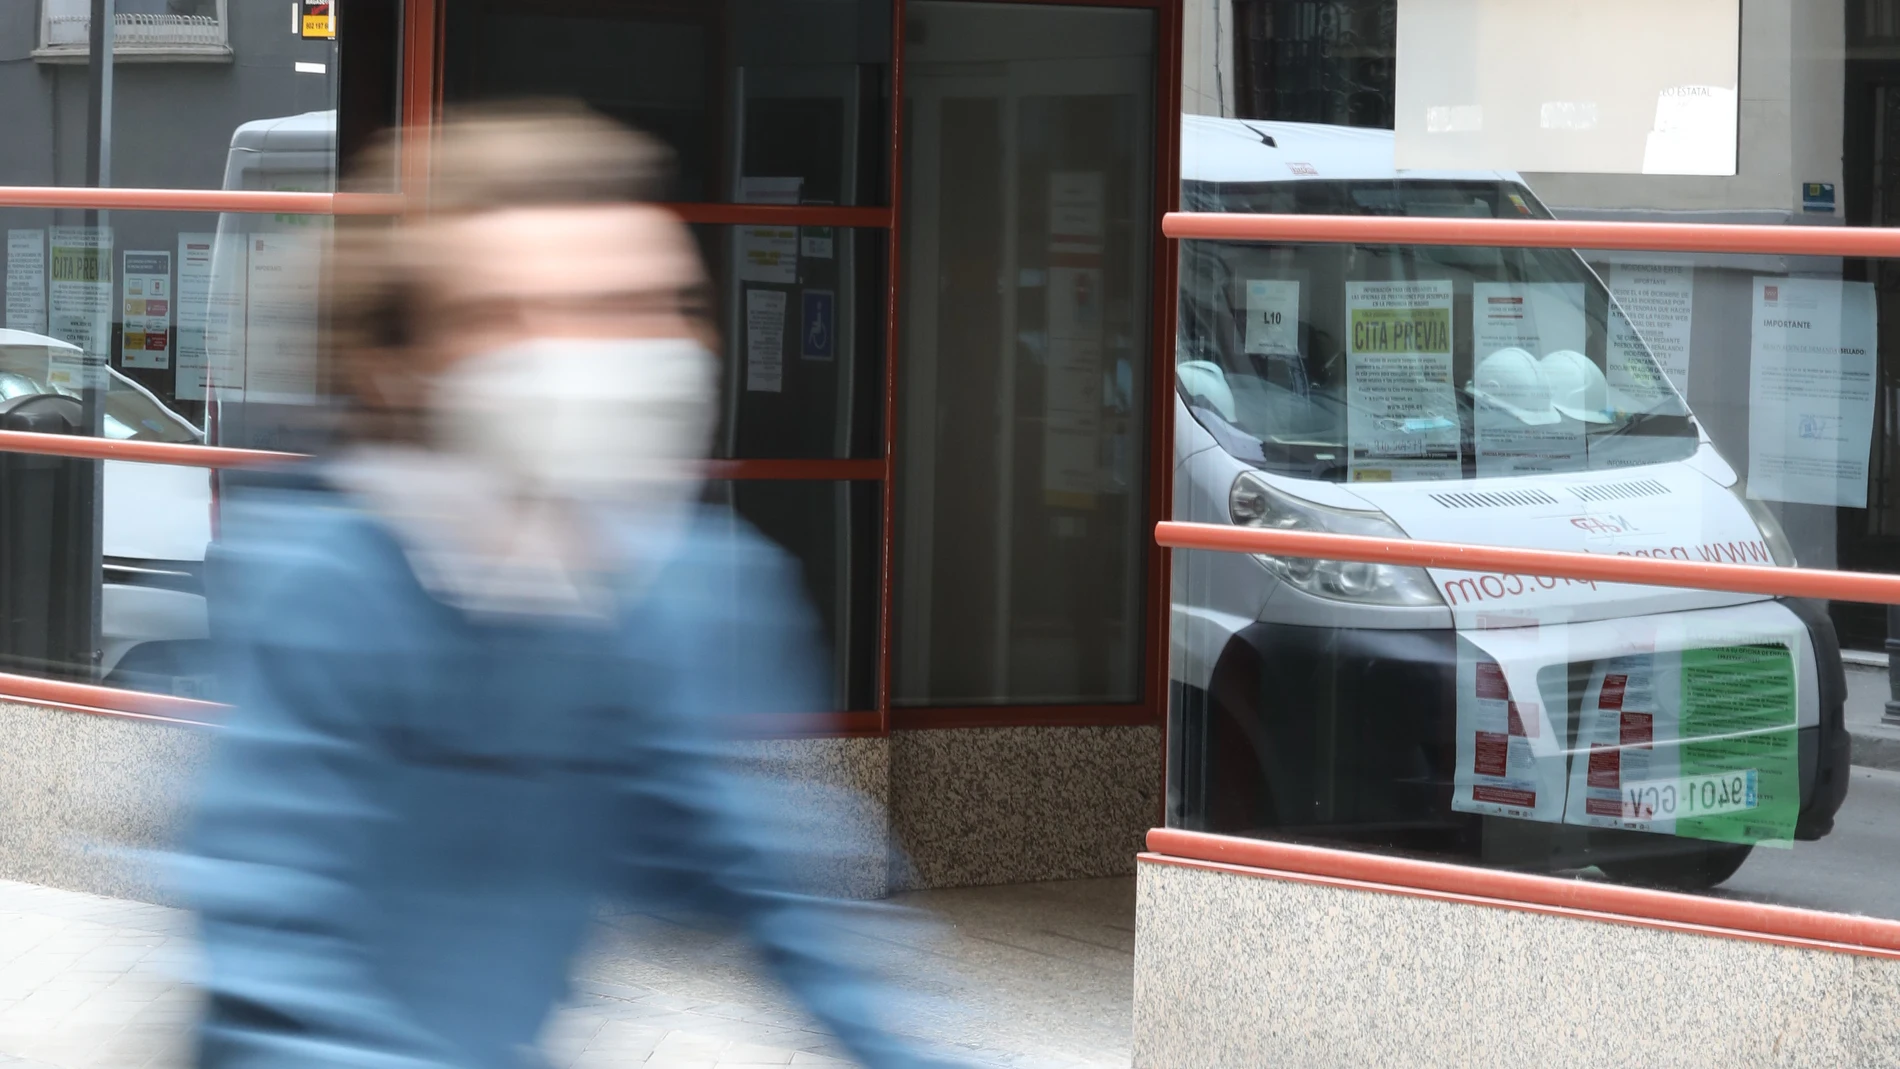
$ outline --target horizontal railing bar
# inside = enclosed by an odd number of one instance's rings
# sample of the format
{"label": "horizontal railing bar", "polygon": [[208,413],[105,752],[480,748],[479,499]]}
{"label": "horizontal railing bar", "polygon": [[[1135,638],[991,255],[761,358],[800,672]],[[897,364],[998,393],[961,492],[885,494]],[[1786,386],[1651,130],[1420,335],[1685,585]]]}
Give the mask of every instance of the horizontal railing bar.
{"label": "horizontal railing bar", "polygon": [[1370,888],[1424,891],[1487,900],[1494,905],[1533,905],[1598,913],[1614,918],[1660,921],[1832,944],[1841,949],[1864,947],[1900,952],[1900,921],[1725,899],[1546,875],[1506,871],[1284,842],[1241,838],[1169,828],[1150,829],[1145,843],[1152,859],[1181,859],[1258,870],[1264,875],[1308,876],[1374,885]]}
{"label": "horizontal railing bar", "polygon": [[1540,220],[1174,212],[1164,215],[1163,232],[1169,238],[1265,242],[1585,249],[1869,258],[1900,258],[1900,228]]}
{"label": "horizontal railing bar", "polygon": [[1680,588],[1735,593],[1900,605],[1900,576],[1636,557],[1345,535],[1319,532],[1275,530],[1168,521],[1156,525],[1156,542],[1167,547],[1438,568],[1464,571]]}
{"label": "horizontal railing bar", "polygon": [[126,211],[156,211],[322,215],[395,215],[404,211],[405,197],[379,194],[186,189],[0,186],[0,207],[33,207],[63,209],[96,209]]}
{"label": "horizontal railing bar", "polygon": [[20,453],[82,459],[96,459],[221,469],[257,467],[303,459],[302,454],[178,443],[112,439],[100,437],[17,431],[0,431],[0,453]]}

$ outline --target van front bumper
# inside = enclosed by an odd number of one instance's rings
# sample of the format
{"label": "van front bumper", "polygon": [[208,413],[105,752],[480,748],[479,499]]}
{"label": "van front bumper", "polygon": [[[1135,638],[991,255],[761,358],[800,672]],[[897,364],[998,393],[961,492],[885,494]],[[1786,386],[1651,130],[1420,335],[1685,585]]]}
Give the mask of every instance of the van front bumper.
{"label": "van front bumper", "polygon": [[[1331,628],[1260,622],[1232,634],[1215,665],[1205,692],[1177,688],[1170,738],[1169,820],[1179,826],[1230,834],[1301,833],[1396,847],[1430,849],[1477,834],[1481,818],[1451,809],[1457,752],[1457,632]],[[1812,841],[1829,833],[1849,783],[1850,739],[1844,725],[1845,679],[1836,632],[1819,602],[1778,601],[1807,630],[1810,688],[1803,689],[1798,743],[1801,805],[1795,838]]]}

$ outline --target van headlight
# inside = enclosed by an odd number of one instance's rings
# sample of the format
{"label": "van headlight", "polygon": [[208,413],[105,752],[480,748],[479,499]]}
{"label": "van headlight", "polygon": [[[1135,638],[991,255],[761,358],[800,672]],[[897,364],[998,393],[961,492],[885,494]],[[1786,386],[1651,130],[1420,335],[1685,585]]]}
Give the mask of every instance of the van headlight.
{"label": "van headlight", "polygon": [[1731,487],[1757,527],[1776,567],[1797,568],[1798,563],[1787,534],[1765,502],[1749,497],[1744,482],[1738,479]]}
{"label": "van headlight", "polygon": [[[1412,607],[1443,606],[1443,599],[1425,569],[1363,562],[1327,561],[1254,553],[1256,559],[1295,588],[1318,597],[1361,604]],[[1229,494],[1229,520],[1236,526],[1283,530],[1298,530],[1399,539],[1409,537],[1381,512],[1337,509],[1298,500],[1276,490],[1250,472],[1238,475]]]}

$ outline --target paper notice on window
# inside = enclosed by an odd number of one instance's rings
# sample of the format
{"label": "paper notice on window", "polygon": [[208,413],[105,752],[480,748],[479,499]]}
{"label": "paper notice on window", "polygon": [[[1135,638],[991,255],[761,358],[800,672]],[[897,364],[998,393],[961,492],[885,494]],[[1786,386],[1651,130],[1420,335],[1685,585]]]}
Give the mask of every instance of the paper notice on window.
{"label": "paper notice on window", "polygon": [[[1539,692],[1535,673],[1523,667],[1540,663],[1538,644],[1551,642],[1551,633],[1533,626],[1490,632],[1461,633],[1458,637],[1456,747],[1452,808],[1459,811],[1550,822],[1563,820],[1567,765],[1563,749],[1565,695],[1553,695],[1557,703],[1548,703]],[[1548,710],[1559,710],[1554,720]]]}
{"label": "paper notice on window", "polygon": [[316,400],[319,345],[318,290],[323,245],[318,232],[250,235],[247,280],[245,346],[243,385],[247,401],[305,405]]}
{"label": "paper notice on window", "polygon": [[1262,355],[1299,356],[1298,333],[1300,318],[1300,282],[1296,280],[1252,279],[1245,282],[1245,317],[1244,349],[1247,354]]}
{"label": "paper notice on window", "polygon": [[1584,427],[1580,421],[1560,418],[1547,422],[1526,422],[1524,415],[1501,406],[1480,401],[1473,406],[1474,436],[1477,473],[1482,478],[1516,475],[1583,471],[1588,468]]}
{"label": "paper notice on window", "polygon": [[1579,283],[1474,283],[1472,287],[1473,321],[1476,360],[1504,348],[1522,348],[1538,359],[1556,350],[1585,351],[1585,325],[1584,286]]}
{"label": "paper notice on window", "polygon": [[1348,396],[1349,480],[1372,482],[1460,478],[1460,425],[1452,378],[1452,281],[1346,282],[1349,323],[1348,350]]}
{"label": "paper notice on window", "polygon": [[1875,383],[1877,311],[1873,284],[1833,280],[1756,277],[1753,281],[1748,489],[1750,496],[1768,500],[1854,508],[1866,508]]}
{"label": "paper notice on window", "polygon": [[[796,283],[800,243],[799,228],[795,226],[743,226],[738,229],[738,277],[740,281],[791,285]],[[783,205],[799,204],[802,177],[745,177],[740,179],[740,199],[742,203]]]}
{"label": "paper notice on window", "polygon": [[7,231],[7,256],[5,280],[5,324],[7,328],[43,334],[47,331],[47,288],[45,231],[41,229],[22,229]]}
{"label": "paper notice on window", "polygon": [[205,395],[206,332],[211,284],[215,235],[210,233],[182,233],[178,236],[176,298],[176,370],[174,394],[179,400],[203,400]]}
{"label": "paper notice on window", "polygon": [[745,389],[751,392],[779,393],[783,391],[784,341],[787,298],[784,292],[758,289],[745,289],[745,306],[747,367]]}
{"label": "paper notice on window", "polygon": [[1688,265],[1614,262],[1609,265],[1608,284],[1622,315],[1612,308],[1609,325],[1607,376],[1612,389],[1644,402],[1642,407],[1665,394],[1655,376],[1656,365],[1678,392],[1688,395],[1694,297],[1694,268]]}
{"label": "paper notice on window", "polygon": [[121,367],[162,369],[170,366],[170,343],[172,311],[176,301],[171,282],[171,255],[169,251],[126,251],[122,255],[120,278],[121,294],[121,326],[120,341]]}
{"label": "paper notice on window", "polygon": [[251,241],[247,234],[233,232],[216,237],[212,252],[212,275],[206,302],[205,346],[206,352],[202,388],[208,395],[214,392],[225,400],[242,400],[245,378],[247,320],[246,315]]}
{"label": "paper notice on window", "polygon": [[1774,642],[1636,653],[1598,661],[1586,687],[1571,768],[1566,822],[1726,842],[1791,844],[1800,801],[1797,680],[1792,635]]}
{"label": "paper notice on window", "polygon": [[75,389],[103,386],[113,314],[113,237],[110,227],[55,227],[51,229],[48,279],[49,297],[49,335],[79,346],[84,354],[54,351],[48,376],[54,385]]}

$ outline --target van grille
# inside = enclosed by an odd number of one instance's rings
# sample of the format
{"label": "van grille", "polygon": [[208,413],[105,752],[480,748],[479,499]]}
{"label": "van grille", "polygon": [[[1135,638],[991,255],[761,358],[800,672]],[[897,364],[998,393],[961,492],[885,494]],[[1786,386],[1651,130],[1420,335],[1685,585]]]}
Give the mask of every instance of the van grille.
{"label": "van grille", "polygon": [[1593,502],[1668,495],[1670,491],[1667,486],[1655,480],[1640,480],[1618,483],[1569,487],[1571,493],[1581,500]]}
{"label": "van grille", "polygon": [[1428,495],[1443,507],[1456,509],[1521,507],[1558,504],[1556,499],[1544,491],[1532,489],[1511,491],[1472,491],[1452,493],[1436,493]]}

